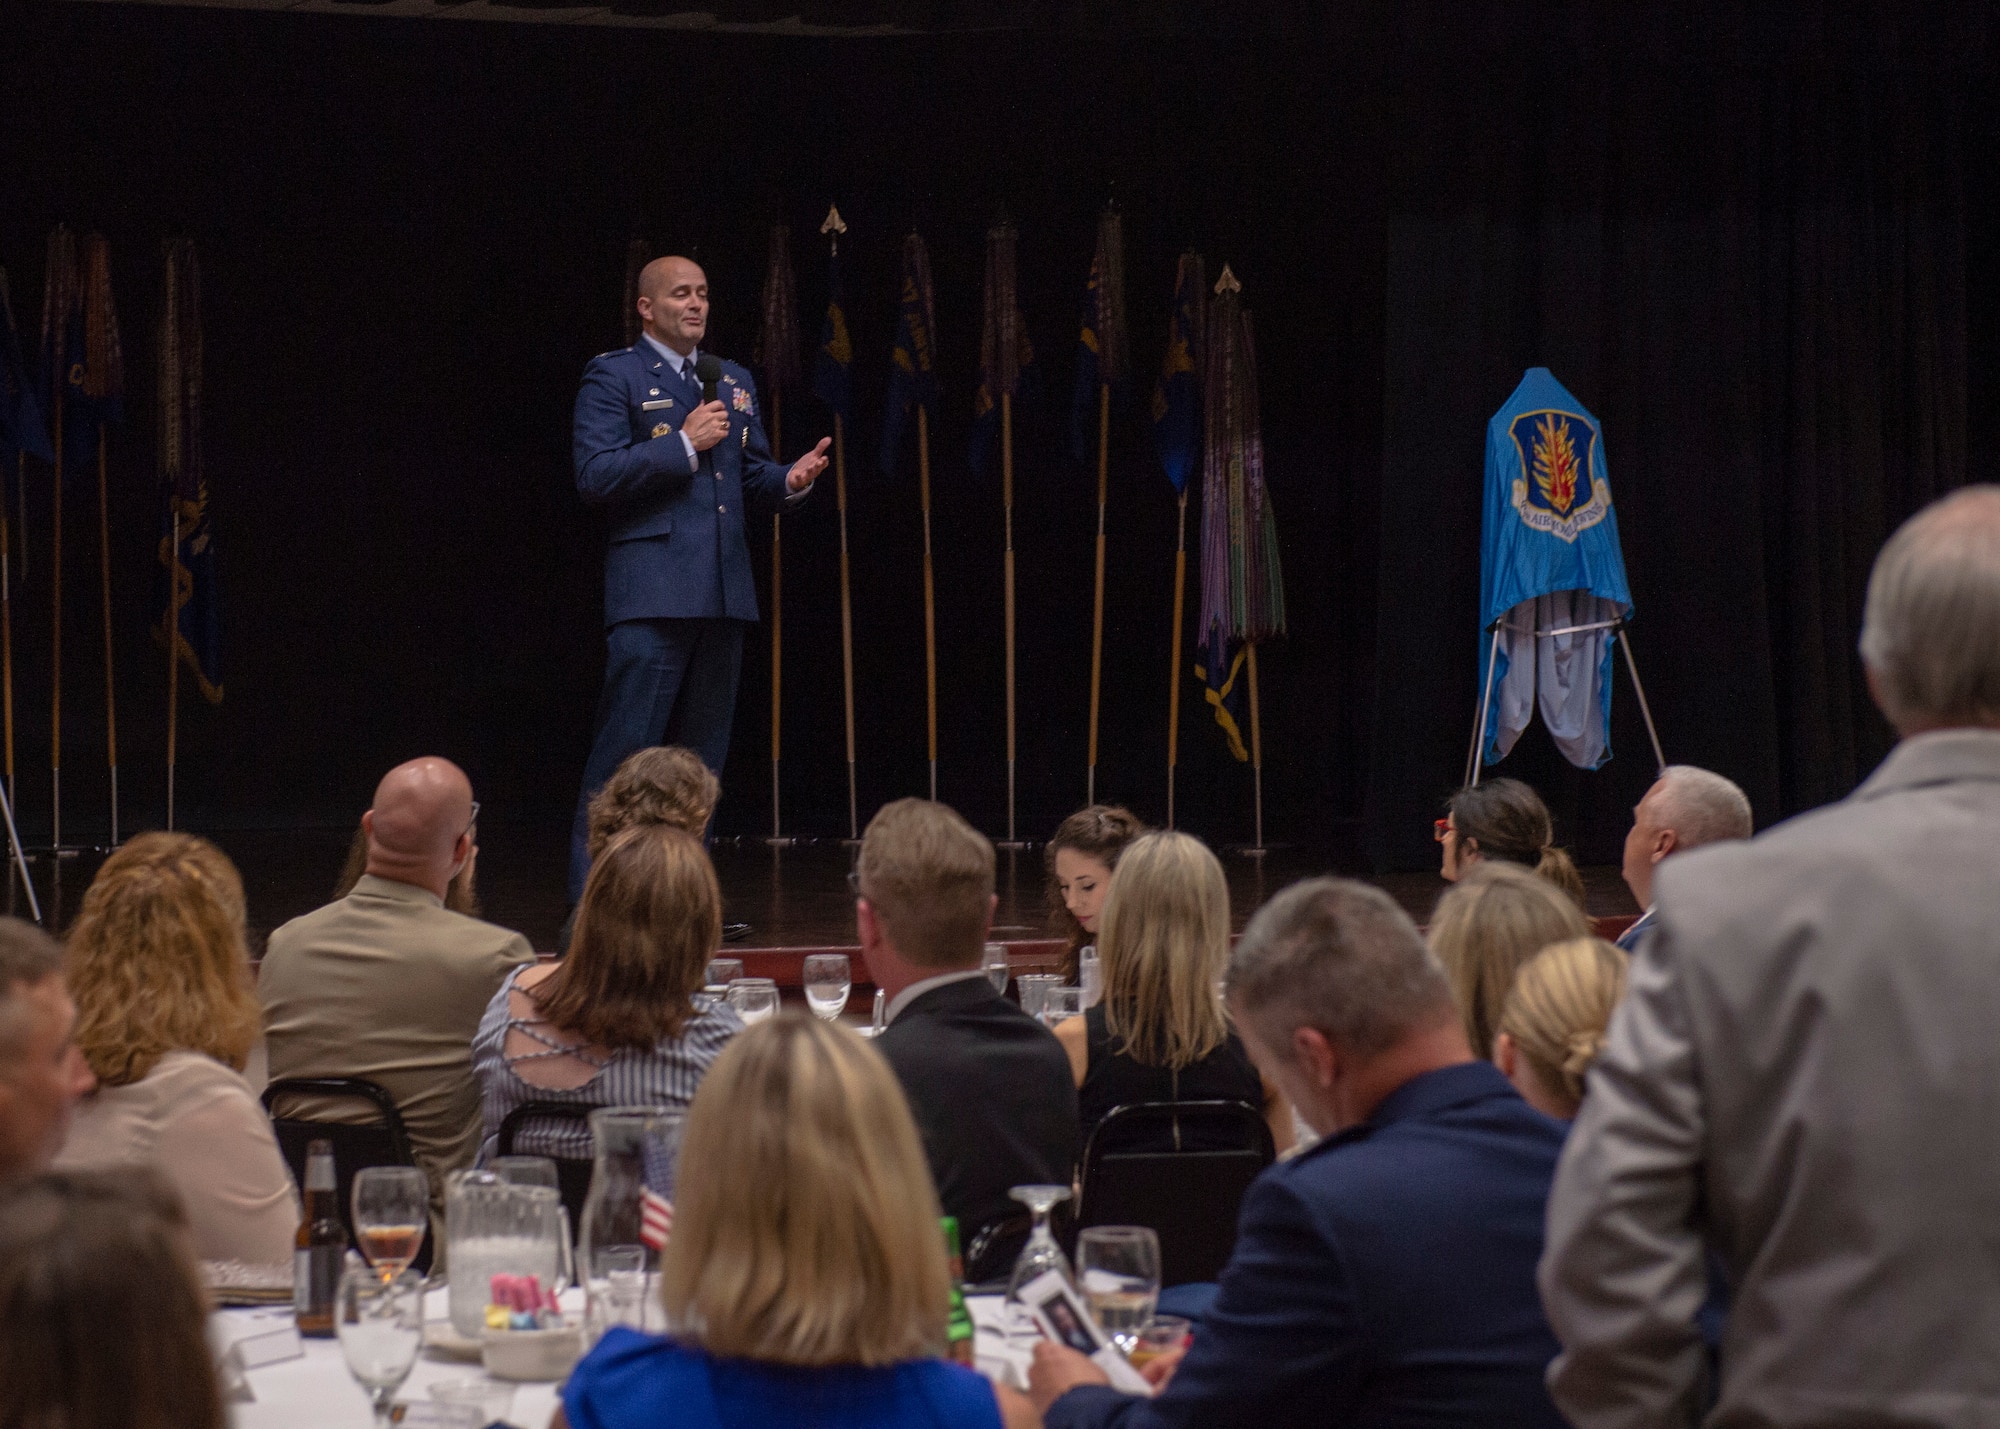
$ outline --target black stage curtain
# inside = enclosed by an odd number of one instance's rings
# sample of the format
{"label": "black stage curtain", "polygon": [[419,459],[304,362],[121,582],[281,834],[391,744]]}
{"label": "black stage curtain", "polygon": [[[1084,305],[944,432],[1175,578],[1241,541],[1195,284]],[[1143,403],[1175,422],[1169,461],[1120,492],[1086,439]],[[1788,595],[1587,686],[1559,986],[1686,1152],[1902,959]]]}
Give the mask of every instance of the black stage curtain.
{"label": "black stage curtain", "polygon": [[[1380,591],[1368,840],[1381,866],[1417,867],[1436,859],[1429,822],[1463,771],[1476,705],[1481,478],[1486,423],[1529,365],[1545,365],[1601,418],[1636,615],[1630,634],[1668,760],[1719,769],[1746,787],[1761,825],[1843,795],[1884,755],[1892,735],[1867,699],[1855,647],[1867,573],[1882,539],[1915,507],[1968,479],[1967,188],[1990,185],[1992,145],[1968,119],[1984,80],[1966,63],[1990,42],[1981,22],[1898,8],[1853,14],[1796,7],[1761,24],[1733,7],[1454,3],[1404,7],[1392,60]],[[1621,660],[1614,706],[1614,760],[1595,774],[1570,769],[1537,724],[1496,772],[1529,779],[1551,799],[1559,830],[1590,861],[1615,862],[1631,806],[1652,779],[1652,758]]]}

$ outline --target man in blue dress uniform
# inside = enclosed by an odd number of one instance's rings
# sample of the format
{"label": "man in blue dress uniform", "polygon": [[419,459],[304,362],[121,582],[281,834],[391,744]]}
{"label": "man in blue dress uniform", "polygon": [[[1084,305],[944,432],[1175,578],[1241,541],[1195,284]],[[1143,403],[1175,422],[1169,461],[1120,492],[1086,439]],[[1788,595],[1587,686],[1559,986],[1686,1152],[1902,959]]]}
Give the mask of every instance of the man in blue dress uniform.
{"label": "man in blue dress uniform", "polygon": [[[636,306],[644,329],[637,345],[594,357],[584,375],[574,414],[574,464],[578,490],[586,502],[608,508],[610,527],[605,573],[606,676],[573,827],[569,890],[572,903],[580,898],[590,863],[586,847],[586,804],[628,755],[647,746],[673,742],[695,750],[718,776],[727,753],[746,625],[760,618],[745,536],[747,502],[768,510],[800,502],[827,465],[827,438],[788,469],[773,459],[761,424],[754,383],[746,368],[699,352],[709,311],[708,284],[701,268],[684,257],[663,257],[642,270]],[[713,366],[714,399],[704,401],[701,373]]]}

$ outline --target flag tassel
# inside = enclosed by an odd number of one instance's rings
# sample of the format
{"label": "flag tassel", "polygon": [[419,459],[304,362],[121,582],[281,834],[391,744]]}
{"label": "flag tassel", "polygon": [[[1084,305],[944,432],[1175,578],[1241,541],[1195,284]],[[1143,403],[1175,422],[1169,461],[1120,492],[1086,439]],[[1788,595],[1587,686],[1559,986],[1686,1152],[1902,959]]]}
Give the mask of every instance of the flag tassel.
{"label": "flag tassel", "polygon": [[1167,777],[1166,828],[1175,829],[1175,789],[1180,696],[1180,678],[1186,571],[1186,492],[1184,487],[1178,497],[1179,519],[1174,581],[1173,618],[1170,642],[1170,672],[1167,747]]}
{"label": "flag tassel", "polygon": [[849,842],[859,842],[854,701],[852,611],[847,516],[848,506],[844,451],[844,418],[836,411],[834,422],[834,443],[837,505],[839,520],[839,545],[845,732],[850,824]]}
{"label": "flag tassel", "polygon": [[929,796],[934,803],[937,799],[938,736],[934,578],[931,509],[931,491],[927,404],[917,408],[920,493],[923,529],[923,573],[925,636],[927,726],[929,773]]}
{"label": "flag tassel", "polygon": [[1106,566],[1106,513],[1108,493],[1108,453],[1110,386],[1106,383],[1099,386],[1099,424],[1097,510],[1088,744],[1087,804],[1096,804],[1095,783],[1098,762],[1105,570]]}

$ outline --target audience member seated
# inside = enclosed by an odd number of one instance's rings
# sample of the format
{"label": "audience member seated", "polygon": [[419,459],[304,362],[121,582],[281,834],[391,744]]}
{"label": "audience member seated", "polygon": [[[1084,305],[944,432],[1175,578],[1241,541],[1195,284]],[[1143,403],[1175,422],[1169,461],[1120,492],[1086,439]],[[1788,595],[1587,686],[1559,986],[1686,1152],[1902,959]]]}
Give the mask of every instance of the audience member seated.
{"label": "audience member seated", "polygon": [[26,1429],[223,1429],[227,1421],[207,1335],[207,1307],[191,1251],[187,1219],[171,1190],[148,1172],[125,1171],[48,1173],[0,1188],[0,1425]]}
{"label": "audience member seated", "polygon": [[[482,1157],[492,1154],[500,1124],[515,1107],[538,1100],[591,1107],[642,1105],[686,1109],[708,1068],[743,1025],[734,1008],[701,991],[707,964],[720,943],[722,903],[713,869],[697,838],[665,823],[647,823],[619,833],[594,859],[579,908],[575,947],[562,963],[524,966],[510,973],[486,1011],[471,1048],[484,1108]],[[530,1120],[513,1143],[517,1153],[588,1159],[593,1150],[587,1127],[566,1121],[538,1125]]]}
{"label": "audience member seated", "polygon": [[1325,1140],[1264,1172],[1244,1198],[1236,1248],[1189,1349],[1147,1366],[1162,1393],[1150,1400],[1113,1391],[1096,1365],[1064,1346],[1037,1345],[1031,1393],[1052,1429],[1111,1424],[1137,1429],[1314,1426],[1454,1425],[1557,1429],[1562,1424],[1542,1381],[1555,1347],[1534,1290],[1545,1201],[1563,1130],[1525,1104],[1492,1064],[1473,1059],[1443,971],[1410,921],[1384,892],[1353,881],[1319,878],[1283,891],[1252,920],[1230,961],[1227,1000],[1254,1061]]}
{"label": "audience member seated", "polygon": [[1522,965],[1502,1005],[1492,1048],[1492,1060],[1531,1106],[1558,1120],[1573,1120],[1583,1100],[1586,1073],[1599,1052],[1607,1024],[1624,990],[1628,956],[1615,945],[1595,937],[1552,943]]}
{"label": "audience member seated", "polygon": [[1469,1044],[1482,1056],[1490,1056],[1501,1008],[1521,966],[1551,943],[1591,936],[1591,929],[1579,906],[1551,883],[1513,864],[1487,863],[1471,871],[1439,899],[1428,930],[1429,942],[1447,972]]}
{"label": "audience member seated", "polygon": [[[1162,832],[1144,835],[1125,851],[1103,909],[1099,947],[1105,992],[1099,1004],[1055,1027],[1077,1080],[1081,1134],[1085,1145],[1100,1121],[1117,1106],[1143,1102],[1240,1100],[1262,1108],[1280,1151],[1293,1142],[1292,1111],[1273,1087],[1266,1086],[1230,1025],[1218,988],[1227,963],[1231,929],[1229,895],[1221,866],[1203,842],[1184,833]],[[1192,1126],[1183,1133],[1160,1128],[1157,1144],[1143,1137],[1117,1150],[1220,1150]]]}
{"label": "audience member seated", "polygon": [[[448,910],[474,918],[482,917],[483,908],[477,892],[475,872],[478,854],[478,832],[476,822],[468,831],[471,842],[464,865],[448,884],[444,896],[444,905]],[[333,901],[338,902],[350,894],[367,871],[369,840],[366,825],[358,825],[349,847],[345,862],[332,896]]]}
{"label": "audience member seated", "polygon": [[45,1170],[66,1138],[75,1101],[95,1087],[95,1077],[72,1037],[77,1014],[62,976],[62,949],[38,927],[17,918],[0,917],[0,1185]]}
{"label": "audience member seated", "polygon": [[1622,875],[1643,913],[1617,940],[1620,947],[1631,952],[1654,921],[1652,889],[1655,867],[1671,855],[1716,842],[1749,839],[1754,832],[1751,807],[1742,789],[1724,776],[1693,766],[1667,766],[1635,807],[1633,825],[1623,846]]}
{"label": "audience member seated", "polygon": [[[444,1176],[472,1164],[480,1141],[479,1091],[471,1067],[471,1043],[487,1008],[508,972],[534,957],[525,939],[517,933],[445,909],[444,895],[471,855],[477,807],[465,774],[447,760],[423,757],[386,774],[363,821],[370,840],[366,873],[346,897],[285,924],[271,934],[257,985],[265,1016],[271,1078],[345,1077],[367,1079],[384,1087],[397,1105],[419,1164],[430,1180],[435,1265],[442,1267]],[[277,1111],[302,1118],[366,1123],[373,1118],[366,1104],[349,1099],[293,1096],[281,1100]]]}
{"label": "audience member seated", "polygon": [[1586,899],[1582,879],[1568,853],[1554,844],[1553,821],[1541,797],[1527,784],[1508,778],[1493,778],[1455,792],[1447,802],[1446,816],[1436,822],[1436,836],[1442,847],[1442,877],[1454,882],[1482,862],[1504,861],[1530,868],[1566,892],[1581,909]]}
{"label": "audience member seated", "polygon": [[863,955],[873,981],[885,993],[887,1027],[877,1041],[909,1097],[945,1213],[957,1217],[968,1249],[979,1232],[1024,1211],[1007,1193],[1016,1184],[1070,1184],[1079,1148],[1076,1092],[1067,1055],[1051,1033],[992,987],[979,964],[994,905],[994,848],[956,813],[942,804],[906,798],[887,805],[869,822],[859,851],[856,912]]}
{"label": "audience member seated", "polygon": [[55,1167],[61,1171],[143,1166],[156,1170],[180,1194],[200,1259],[257,1265],[290,1264],[300,1211],[295,1188],[261,1103],[241,1074],[259,1029],[246,948],[244,893],[236,869],[217,847],[194,836],[153,832],[134,837],[106,859],[85,895],[67,944],[68,983],[78,1011],[75,1038],[99,1085],[79,1102]]}
{"label": "audience member seated", "polygon": [[660,1287],[672,1340],[614,1327],[570,1375],[556,1423],[582,1429],[641,1429],[663,1423],[663,1405],[679,1429],[809,1424],[819,1429],[914,1429],[935,1425],[1019,1429],[1040,1423],[1022,1396],[942,1358],[950,1289],[938,1208],[915,1127],[883,1058],[850,1031],[790,1013],[749,1029],[720,1057],[694,1100],[679,1158],[673,1234],[662,1256]]}
{"label": "audience member seated", "polygon": [[[587,852],[593,863],[615,836],[628,828],[645,825],[668,825],[700,839],[704,836],[720,794],[719,781],[695,752],[680,746],[655,746],[638,750],[624,760],[586,807]],[[557,956],[568,955],[578,913],[573,907],[557,935]]]}
{"label": "audience member seated", "polygon": [[1091,805],[1065,818],[1046,845],[1044,857],[1052,915],[1060,936],[1067,940],[1058,971],[1066,985],[1078,985],[1080,949],[1098,941],[1099,915],[1123,851],[1147,829],[1130,811],[1118,806]]}
{"label": "audience member seated", "polygon": [[1543,1297],[1564,1349],[1549,1378],[1560,1406],[1577,1429],[1688,1422],[1703,1404],[1710,1365],[1697,1326],[1711,1256],[1722,1264],[1732,1301],[1720,1357],[1719,1396],[1705,1423],[1784,1429],[1838,1425],[1968,1425],[2000,1420],[1993,1347],[2000,1339],[1993,1252],[1995,1088],[2000,1086],[1994,890],[2000,879],[2000,486],[1970,486],[1923,509],[1889,538],[1870,573],[1859,645],[1868,687],[1900,741],[1850,796],[1758,835],[1669,858],[1657,872],[1657,923],[1639,947],[1550,1197]]}

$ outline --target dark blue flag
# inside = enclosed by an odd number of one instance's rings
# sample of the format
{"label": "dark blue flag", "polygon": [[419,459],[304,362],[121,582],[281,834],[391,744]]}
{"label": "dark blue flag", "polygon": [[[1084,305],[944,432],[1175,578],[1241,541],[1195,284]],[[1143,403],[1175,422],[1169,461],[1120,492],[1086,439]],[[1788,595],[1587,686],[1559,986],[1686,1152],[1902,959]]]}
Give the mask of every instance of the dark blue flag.
{"label": "dark blue flag", "polygon": [[[0,332],[0,455],[11,458],[20,451],[46,461],[54,457],[40,403],[24,357],[4,271],[0,269],[0,323],[4,323],[4,332]],[[9,472],[16,463],[8,461]]]}
{"label": "dark blue flag", "polygon": [[935,412],[938,395],[934,348],[935,335],[933,291],[926,247],[921,237],[913,231],[904,242],[898,326],[892,355],[880,458],[880,469],[886,474],[894,470],[898,450],[912,409],[920,406]]}
{"label": "dark blue flag", "polygon": [[1247,762],[1250,756],[1242,735],[1242,725],[1248,720],[1245,696],[1247,643],[1231,637],[1221,624],[1211,626],[1202,646],[1196,652],[1194,675],[1205,686],[1205,696],[1224,735],[1231,754],[1238,761]]}
{"label": "dark blue flag", "polygon": [[973,475],[982,476],[998,463],[1001,449],[1002,396],[1021,399],[1028,384],[1034,380],[1034,354],[1018,304],[1016,288],[1017,231],[1004,222],[988,231],[983,296],[980,381],[974,395],[974,418],[968,464]]}
{"label": "dark blue flag", "polygon": [[846,321],[836,245],[829,258],[829,296],[813,373],[813,392],[842,419],[851,417],[851,367],[853,352]]}
{"label": "dark blue flag", "polygon": [[1202,334],[1205,311],[1205,266],[1201,254],[1190,252],[1181,254],[1177,271],[1167,345],[1152,399],[1151,414],[1155,441],[1162,467],[1178,493],[1183,491],[1202,454],[1201,405]]}
{"label": "dark blue flag", "polygon": [[1122,268],[1122,222],[1117,212],[1108,210],[1100,216],[1094,254],[1087,281],[1080,328],[1072,406],[1071,441],[1073,455],[1080,461],[1086,459],[1097,442],[1102,387],[1121,388],[1127,375]]}

